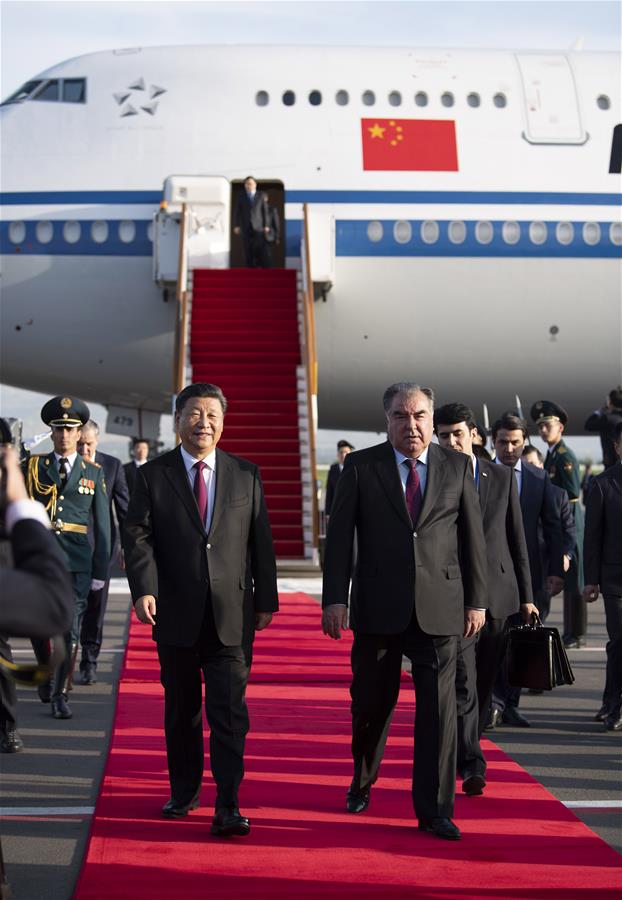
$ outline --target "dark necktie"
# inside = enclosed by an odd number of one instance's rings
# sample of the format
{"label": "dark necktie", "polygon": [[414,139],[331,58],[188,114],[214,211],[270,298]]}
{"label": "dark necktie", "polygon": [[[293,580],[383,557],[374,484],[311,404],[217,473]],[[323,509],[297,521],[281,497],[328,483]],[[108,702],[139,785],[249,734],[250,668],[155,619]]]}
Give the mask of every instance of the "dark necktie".
{"label": "dark necktie", "polygon": [[61,483],[63,485],[66,483],[68,474],[67,469],[68,463],[68,459],[64,457],[59,459],[59,471]]}
{"label": "dark necktie", "polygon": [[409,472],[406,484],[405,497],[406,505],[410,515],[413,526],[416,524],[422,505],[422,495],[419,475],[416,469],[416,460],[409,459],[405,459],[403,463],[409,467]]}
{"label": "dark necktie", "polygon": [[202,461],[197,461],[193,467],[195,471],[194,488],[193,488],[198,507],[201,520],[204,526],[206,525],[206,519],[208,503],[207,488],[203,474],[203,470],[208,466]]}

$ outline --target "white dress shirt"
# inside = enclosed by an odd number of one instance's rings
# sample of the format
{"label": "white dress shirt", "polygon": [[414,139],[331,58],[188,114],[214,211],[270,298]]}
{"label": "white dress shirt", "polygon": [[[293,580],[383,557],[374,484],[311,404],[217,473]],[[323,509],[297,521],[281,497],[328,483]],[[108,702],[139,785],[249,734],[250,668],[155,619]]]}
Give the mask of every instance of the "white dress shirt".
{"label": "white dress shirt", "polygon": [[[65,468],[66,473],[68,479],[70,475],[78,455],[79,453],[75,452],[65,457],[64,457],[67,461]],[[59,453],[54,452],[55,457],[59,471],[60,473],[60,461],[63,457]]]}
{"label": "white dress shirt", "polygon": [[[201,473],[206,485],[208,498],[205,527],[207,533],[211,524],[213,512],[215,494],[216,482],[215,472],[216,468],[216,454],[215,449],[202,460],[206,466]],[[180,445],[181,453],[188,477],[190,486],[194,493],[194,481],[198,473],[193,467],[200,460],[193,457]]]}
{"label": "white dress shirt", "polygon": [[31,519],[37,521],[49,530],[51,527],[50,520],[43,505],[39,502],[31,499],[23,499],[14,501],[8,504],[6,511],[5,524],[7,534],[10,535],[13,528],[18,522],[24,519]]}

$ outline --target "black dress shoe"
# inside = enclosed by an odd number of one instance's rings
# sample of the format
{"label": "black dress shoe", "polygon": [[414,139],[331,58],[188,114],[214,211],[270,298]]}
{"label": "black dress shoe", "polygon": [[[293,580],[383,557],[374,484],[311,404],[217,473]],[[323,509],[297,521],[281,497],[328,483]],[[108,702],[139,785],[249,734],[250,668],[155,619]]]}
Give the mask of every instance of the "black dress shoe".
{"label": "black dress shoe", "polygon": [[461,835],[460,831],[450,818],[438,817],[428,819],[419,819],[418,829],[432,834],[443,839],[455,841],[460,839]]}
{"label": "black dress shoe", "polygon": [[622,731],[622,711],[618,709],[618,711],[611,714],[606,718],[605,723],[604,722],[606,731],[611,732],[615,732]]}
{"label": "black dress shoe", "polygon": [[595,721],[605,722],[609,715],[609,708],[607,704],[603,704],[596,714],[594,716]]}
{"label": "black dress shoe", "polygon": [[49,678],[46,681],[39,685],[38,684],[37,691],[38,695],[42,703],[51,703],[51,682]]}
{"label": "black dress shoe", "polygon": [[507,706],[502,714],[502,720],[504,724],[525,728],[531,727],[530,722],[520,713],[516,707],[512,706]]}
{"label": "black dress shoe", "polygon": [[68,719],[72,718],[72,712],[68,704],[65,696],[61,695],[60,697],[51,700],[51,708],[52,714],[55,719]]}
{"label": "black dress shoe", "polygon": [[572,635],[568,635],[563,637],[563,644],[566,649],[574,649],[582,647],[586,645],[586,638],[581,636],[577,637]]}
{"label": "black dress shoe", "polygon": [[199,800],[196,799],[187,804],[180,803],[171,797],[167,803],[163,806],[162,811],[163,817],[173,819],[185,817],[189,811],[196,810],[199,806]]}
{"label": "black dress shoe", "polygon": [[487,722],[484,727],[484,731],[491,731],[497,728],[502,722],[502,714],[500,709],[493,708],[490,714]]}
{"label": "black dress shoe", "polygon": [[89,665],[81,672],[81,684],[87,686],[95,684],[97,681],[95,668],[91,665]]}
{"label": "black dress shoe", "polygon": [[241,815],[240,810],[236,807],[221,807],[215,811],[212,823],[211,830],[212,835],[227,837],[232,836],[247,836],[250,832],[250,822],[248,818]]}
{"label": "black dress shoe", "polygon": [[465,773],[463,777],[462,790],[467,796],[478,796],[483,794],[486,783],[485,777],[483,775],[476,773]]}
{"label": "black dress shoe", "polygon": [[23,742],[15,727],[7,726],[1,734],[0,741],[0,752],[5,753],[17,753],[23,749]]}
{"label": "black dress shoe", "polygon": [[371,787],[364,790],[357,790],[350,788],[346,795],[346,810],[350,813],[359,813],[365,811],[369,804]]}

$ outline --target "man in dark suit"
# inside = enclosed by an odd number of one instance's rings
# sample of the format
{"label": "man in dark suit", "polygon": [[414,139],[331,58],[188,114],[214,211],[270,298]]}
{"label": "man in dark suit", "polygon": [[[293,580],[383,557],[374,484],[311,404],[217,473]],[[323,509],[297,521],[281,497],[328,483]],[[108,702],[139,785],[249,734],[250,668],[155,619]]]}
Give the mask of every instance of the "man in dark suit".
{"label": "man in dark suit", "polygon": [[139,621],[151,624],[158,651],[165,697],[165,734],[172,796],[163,809],[164,817],[179,818],[198,807],[203,771],[203,737],[201,707],[201,672],[206,683],[205,706],[210,731],[210,763],[217,790],[212,831],[213,835],[247,835],[250,830],[250,821],[239,812],[238,791],[243,775],[243,757],[248,718],[245,696],[255,631],[267,627],[278,607],[275,557],[259,471],[255,465],[216,449],[222,433],[227,404],[220,388],[205,382],[188,386],[177,396],[175,423],[182,445],[139,468],[124,530],[125,561],[132,597]]}
{"label": "man in dark suit", "polygon": [[[410,382],[389,386],[383,398],[387,424],[388,442],[348,455],[337,488],[328,529],[324,567],[322,626],[325,633],[337,640],[346,626],[349,585],[352,576],[350,624],[354,632],[352,655],[352,711],[354,776],[345,801],[348,812],[359,813],[367,808],[398,693],[402,654],[409,656],[417,696],[413,777],[413,802],[420,829],[450,841],[460,839],[460,832],[452,821],[455,793],[456,749],[455,667],[458,636],[474,634],[484,625],[486,600],[486,555],[479,506],[469,461],[465,456],[432,445],[433,392]],[[355,535],[359,551],[353,573],[352,564]]]}
{"label": "man in dark suit", "polygon": [[[563,546],[561,524],[554,498],[551,482],[546,472],[523,461],[522,454],[528,433],[525,420],[512,413],[505,413],[492,425],[493,445],[496,453],[495,464],[508,467],[512,471],[517,483],[528,555],[534,601],[537,606],[544,590],[553,596],[563,590]],[[507,683],[504,658],[499,668],[492,699],[492,708],[486,721],[486,730],[493,729],[502,723],[520,727],[529,727],[530,723],[519,711],[520,689],[511,687]],[[544,569],[540,546],[541,537],[544,541],[547,549],[547,570]],[[510,617],[510,624],[520,624],[520,617]],[[480,710],[480,716],[486,715],[486,710]]]}
{"label": "man in dark suit", "polygon": [[356,448],[346,440],[339,440],[337,444],[337,453],[338,461],[330,466],[327,478],[324,510],[327,517],[330,516],[333,501],[337,483],[343,470],[346,456]]}
{"label": "man in dark suit", "polygon": [[600,434],[603,462],[606,469],[618,463],[615,446],[616,426],[622,422],[622,385],[610,391],[604,405],[589,416],[584,425],[584,429],[589,432]]}
{"label": "man in dark suit", "polygon": [[111,551],[108,575],[103,587],[97,590],[90,589],[81,629],[80,640],[82,650],[80,663],[81,681],[82,685],[91,685],[96,683],[97,662],[102,643],[104,620],[108,598],[111,570],[115,557],[121,558],[120,535],[128,508],[129,496],[123,465],[118,458],[98,450],[99,434],[99,425],[90,419],[83,428],[77,450],[83,457],[97,464],[103,469],[109,505],[111,540]]}
{"label": "man in dark suit", "polygon": [[136,479],[137,470],[148,461],[150,449],[149,443],[146,439],[136,438],[132,444],[132,460],[123,466],[130,497],[133,491]]}
{"label": "man in dark suit", "polygon": [[267,196],[263,191],[258,191],[256,181],[251,175],[244,180],[244,190],[239,194],[234,211],[234,234],[242,236],[243,241],[246,266],[267,268],[270,264],[269,252],[266,239],[270,232],[272,225],[272,218]]}
{"label": "man in dark suit", "polygon": [[602,707],[596,715],[597,720],[603,721],[607,731],[622,732],[622,420],[614,431],[614,446],[619,461],[595,478],[587,498],[585,536],[584,540],[585,580],[584,596],[587,602],[595,602],[602,591],[605,606],[607,631],[609,638],[606,649],[607,656],[606,681]]}
{"label": "man in dark suit", "polygon": [[463,780],[462,789],[467,795],[480,795],[485,787],[486,761],[479,741],[486,717],[478,715],[480,706],[487,712],[497,671],[503,652],[504,640],[508,618],[520,611],[523,622],[528,622],[532,614],[538,612],[533,600],[530,572],[516,480],[509,469],[475,456],[473,450],[477,427],[472,410],[461,403],[450,403],[434,411],[434,427],[440,446],[466,454],[471,463],[472,472],[478,492],[486,544],[488,587],[488,606],[485,625],[478,634],[459,638],[456,679],[456,690],[458,706],[458,742],[457,769]]}

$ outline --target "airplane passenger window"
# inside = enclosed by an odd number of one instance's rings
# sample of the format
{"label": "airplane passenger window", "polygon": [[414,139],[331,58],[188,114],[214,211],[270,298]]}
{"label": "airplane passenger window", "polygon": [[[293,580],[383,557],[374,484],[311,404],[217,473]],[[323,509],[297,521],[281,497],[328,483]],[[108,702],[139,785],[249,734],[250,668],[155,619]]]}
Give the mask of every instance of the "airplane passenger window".
{"label": "airplane passenger window", "polygon": [[8,97],[6,101],[1,105],[5,105],[11,103],[24,101],[32,92],[42,84],[42,80],[34,80],[26,83],[18,90]]}
{"label": "airplane passenger window", "polygon": [[26,227],[24,222],[15,221],[9,224],[8,234],[10,243],[19,244],[23,242],[26,236]]}
{"label": "airplane passenger window", "polygon": [[483,244],[489,244],[493,238],[493,227],[491,222],[487,221],[480,221],[476,223],[475,236],[478,243]]}
{"label": "airplane passenger window", "polygon": [[405,220],[400,220],[395,223],[393,233],[394,238],[397,243],[404,244],[410,242],[412,235],[412,227],[410,222]]}
{"label": "airplane passenger window", "polygon": [[515,221],[508,221],[503,224],[502,233],[504,242],[511,245],[517,244],[521,236],[521,228],[519,223]]}
{"label": "airplane passenger window", "polygon": [[608,110],[611,104],[610,99],[607,95],[599,95],[596,102],[599,109],[604,110]]}
{"label": "airplane passenger window", "polygon": [[44,84],[42,88],[33,96],[33,100],[42,101],[54,102],[59,100],[59,83],[57,79],[51,80]]}
{"label": "airplane passenger window", "polygon": [[428,97],[427,93],[420,91],[415,94],[415,104],[420,107],[424,107],[428,105]]}
{"label": "airplane passenger window", "polygon": [[530,224],[529,229],[529,237],[531,242],[537,245],[545,243],[548,233],[547,227],[545,223],[540,221],[535,221]]}
{"label": "airplane passenger window", "polygon": [[505,108],[507,105],[507,99],[504,93],[499,92],[494,95],[493,100],[495,107],[500,108]]}
{"label": "airplane passenger window", "polygon": [[335,98],[337,105],[344,106],[349,103],[349,93],[345,90],[340,90],[336,92]]}
{"label": "airplane passenger window", "polygon": [[91,237],[94,242],[98,244],[106,243],[109,233],[109,227],[107,222],[103,220],[93,221],[91,228]]}
{"label": "airplane passenger window", "polygon": [[295,103],[295,94],[292,90],[288,90],[283,93],[282,97],[282,101],[284,105],[289,106],[293,106]]}
{"label": "airplane passenger window", "polygon": [[383,226],[380,221],[372,221],[368,223],[367,230],[367,235],[368,239],[372,242],[378,242],[382,240],[384,232]]}
{"label": "airplane passenger window", "polygon": [[147,226],[146,233],[147,238],[149,242],[153,243],[154,231],[154,225],[153,221],[150,221]]}
{"label": "airplane passenger window", "polygon": [[454,95],[450,92],[444,92],[441,96],[441,102],[444,107],[453,107],[454,103]]}
{"label": "airplane passenger window", "polygon": [[610,224],[609,235],[611,243],[617,246],[622,246],[622,222],[614,222]]}
{"label": "airplane passenger window", "polygon": [[365,106],[373,106],[375,103],[375,95],[373,91],[367,89],[362,95],[362,101]]}
{"label": "airplane passenger window", "polygon": [[390,105],[396,107],[401,105],[402,101],[402,97],[400,92],[396,91],[393,91],[389,93],[388,97]]}
{"label": "airplane passenger window", "polygon": [[473,92],[468,94],[467,99],[468,106],[475,108],[479,107],[481,102],[480,97],[478,93]]}
{"label": "airplane passenger window", "polygon": [[269,101],[269,93],[263,90],[259,90],[256,94],[255,100],[257,105],[262,107],[268,105]]}
{"label": "airplane passenger window", "polygon": [[449,225],[448,232],[449,240],[454,244],[460,244],[464,242],[466,238],[466,226],[464,222],[460,221],[452,221]]}
{"label": "airplane passenger window", "polygon": [[136,234],[136,226],[134,222],[130,220],[124,220],[119,222],[118,231],[119,238],[121,242],[128,244],[134,241]]}
{"label": "airplane passenger window", "polygon": [[570,222],[559,222],[556,227],[556,238],[559,243],[566,246],[573,242],[574,236],[574,225]]}
{"label": "airplane passenger window", "polygon": [[81,223],[72,220],[65,223],[63,227],[63,237],[66,242],[70,244],[75,244],[80,240],[81,234]]}
{"label": "airplane passenger window", "polygon": [[52,222],[48,221],[39,221],[36,226],[35,232],[37,241],[42,244],[46,244],[50,243],[54,235],[54,226]]}
{"label": "airplane passenger window", "polygon": [[309,97],[308,97],[310,105],[317,106],[321,104],[322,100],[322,96],[320,90],[313,90],[309,93]]}
{"label": "airplane passenger window", "polygon": [[583,239],[585,243],[591,246],[598,244],[601,238],[601,231],[599,223],[595,222],[586,222],[583,226]]}
{"label": "airplane passenger window", "polygon": [[64,79],[62,87],[62,98],[64,102],[83,103],[86,101],[86,79],[81,78],[79,79]]}
{"label": "airplane passenger window", "polygon": [[420,231],[421,238],[425,244],[433,244],[437,242],[439,237],[439,226],[437,222],[429,220],[422,222]]}

